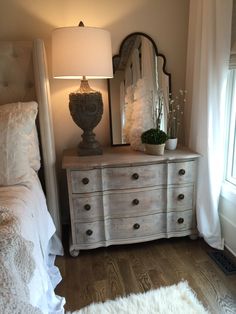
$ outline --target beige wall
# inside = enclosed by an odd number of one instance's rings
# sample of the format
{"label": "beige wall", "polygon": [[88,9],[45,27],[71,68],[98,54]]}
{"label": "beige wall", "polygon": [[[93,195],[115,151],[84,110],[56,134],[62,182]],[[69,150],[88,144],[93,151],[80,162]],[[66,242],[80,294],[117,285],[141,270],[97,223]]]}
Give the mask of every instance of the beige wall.
{"label": "beige wall", "polygon": [[[132,32],[139,31],[144,32],[151,36],[157,44],[159,51],[167,57],[167,71],[171,72],[173,91],[185,87],[186,57],[189,0],[74,0],[0,0],[0,40],[22,40],[40,38],[45,40],[49,69],[54,127],[58,168],[60,170],[61,156],[63,149],[77,145],[80,139],[81,132],[71,119],[68,109],[68,94],[77,88],[78,82],[72,81],[54,80],[51,76],[51,31],[57,27],[78,25],[81,19],[85,25],[105,28],[111,32],[113,50],[114,54],[118,52],[120,43],[125,36]],[[108,108],[107,81],[92,81],[91,86],[102,91],[104,102],[104,114],[101,122],[95,130],[99,141],[104,145],[110,145],[109,113]],[[65,185],[65,177],[61,183],[61,190]]]}

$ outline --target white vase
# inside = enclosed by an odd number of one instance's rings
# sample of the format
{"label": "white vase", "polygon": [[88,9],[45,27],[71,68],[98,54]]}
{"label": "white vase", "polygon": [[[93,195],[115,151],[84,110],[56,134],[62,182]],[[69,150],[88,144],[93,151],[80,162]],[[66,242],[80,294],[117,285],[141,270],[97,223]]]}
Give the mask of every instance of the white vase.
{"label": "white vase", "polygon": [[145,151],[147,154],[156,155],[162,155],[164,154],[165,144],[165,143],[163,144],[145,144]]}
{"label": "white vase", "polygon": [[175,150],[177,146],[178,139],[176,138],[171,138],[166,141],[166,146],[164,147],[168,150]]}

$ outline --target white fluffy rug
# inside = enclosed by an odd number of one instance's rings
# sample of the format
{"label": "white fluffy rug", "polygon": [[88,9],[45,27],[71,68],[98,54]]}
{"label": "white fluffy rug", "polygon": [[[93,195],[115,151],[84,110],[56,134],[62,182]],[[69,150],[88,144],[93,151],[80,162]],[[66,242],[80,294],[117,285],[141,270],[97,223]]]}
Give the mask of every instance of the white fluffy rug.
{"label": "white fluffy rug", "polygon": [[193,290],[189,287],[187,282],[180,282],[179,284],[154,290],[149,291],[145,293],[136,294],[132,294],[126,297],[104,302],[105,303],[94,303],[78,311],[72,312],[67,312],[67,314],[205,314],[209,313],[198,300]]}

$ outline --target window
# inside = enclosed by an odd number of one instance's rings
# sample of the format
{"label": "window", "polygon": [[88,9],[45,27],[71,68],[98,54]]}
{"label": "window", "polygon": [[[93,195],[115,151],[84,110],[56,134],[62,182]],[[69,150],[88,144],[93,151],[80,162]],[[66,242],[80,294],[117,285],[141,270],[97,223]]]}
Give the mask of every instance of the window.
{"label": "window", "polygon": [[227,159],[225,175],[225,179],[228,183],[233,184],[236,188],[236,69],[231,69],[229,71],[227,87],[227,93],[228,121],[228,130],[227,139],[228,137],[227,146]]}

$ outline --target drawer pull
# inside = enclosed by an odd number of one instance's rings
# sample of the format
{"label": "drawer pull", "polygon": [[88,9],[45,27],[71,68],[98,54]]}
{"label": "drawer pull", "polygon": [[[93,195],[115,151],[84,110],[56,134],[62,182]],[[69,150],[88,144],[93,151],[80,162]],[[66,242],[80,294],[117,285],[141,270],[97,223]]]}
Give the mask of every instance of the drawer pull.
{"label": "drawer pull", "polygon": [[181,176],[185,175],[185,170],[184,169],[180,169],[179,172],[180,177]]}
{"label": "drawer pull", "polygon": [[91,207],[90,204],[85,204],[84,207],[85,210],[88,211],[92,208]]}
{"label": "drawer pull", "polygon": [[136,222],[133,226],[133,228],[137,230],[138,229],[140,228],[140,225],[137,223]]}
{"label": "drawer pull", "polygon": [[177,222],[180,224],[182,224],[184,221],[184,219],[182,218],[178,218]]}
{"label": "drawer pull", "polygon": [[135,180],[139,179],[139,174],[138,173],[134,173],[132,176],[132,179]]}
{"label": "drawer pull", "polygon": [[85,177],[85,178],[82,179],[82,183],[85,185],[89,183],[89,179]]}
{"label": "drawer pull", "polygon": [[94,233],[93,232],[91,229],[88,229],[86,232],[87,235],[90,236]]}
{"label": "drawer pull", "polygon": [[135,199],[132,201],[133,205],[138,205],[139,204],[139,200],[137,199]]}
{"label": "drawer pull", "polygon": [[184,198],[184,194],[179,194],[178,197],[179,200],[183,200]]}

